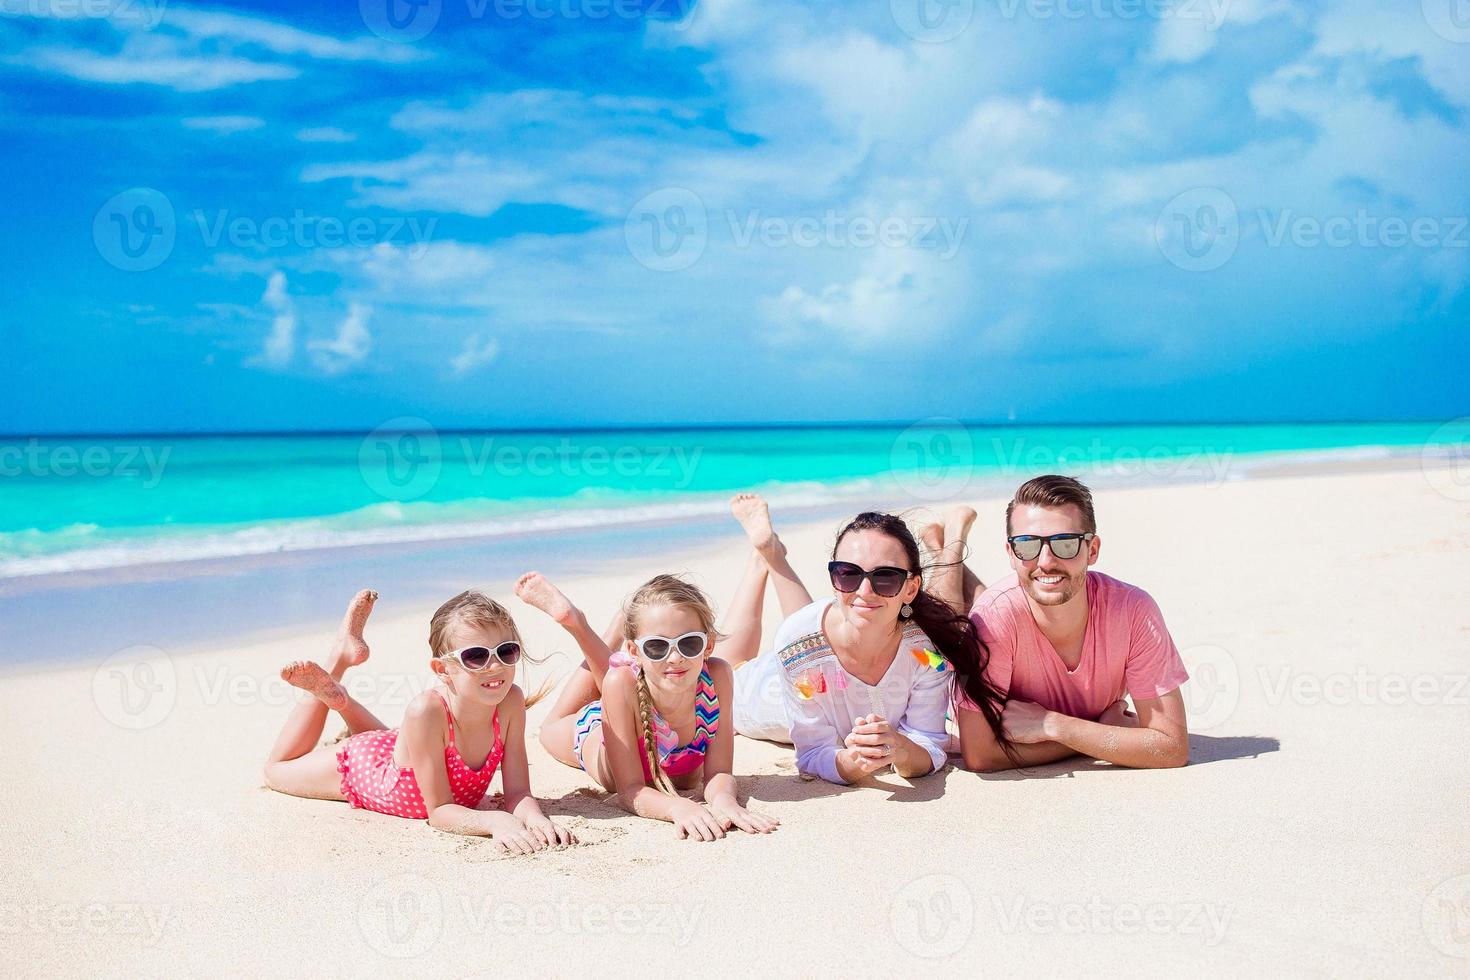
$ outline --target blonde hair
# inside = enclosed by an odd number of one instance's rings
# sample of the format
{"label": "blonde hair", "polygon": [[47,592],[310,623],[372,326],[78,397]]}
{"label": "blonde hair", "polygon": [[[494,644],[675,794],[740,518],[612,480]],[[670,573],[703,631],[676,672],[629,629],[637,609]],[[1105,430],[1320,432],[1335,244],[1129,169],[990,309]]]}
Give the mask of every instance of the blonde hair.
{"label": "blonde hair", "polygon": [[[529,660],[520,632],[508,610],[502,605],[479,591],[468,590],[458,594],[441,605],[431,617],[428,641],[432,656],[437,659],[442,657],[453,649],[450,636],[457,628],[465,627],[508,632],[516,642],[521,644],[523,659]],[[552,685],[545,681],[535,693],[526,695],[526,704],[528,708],[544,698]]]}
{"label": "blonde hair", "polygon": [[[631,642],[637,639],[639,618],[646,609],[655,606],[668,606],[687,609],[695,614],[703,631],[713,640],[717,637],[714,613],[707,596],[696,586],[672,574],[660,574],[649,580],[637,589],[623,606],[623,633],[625,641]],[[652,696],[643,673],[640,669],[637,673],[637,692],[647,770],[652,773],[654,788],[669,795],[676,795],[676,790],[659,763],[656,734],[652,722],[653,707]]]}

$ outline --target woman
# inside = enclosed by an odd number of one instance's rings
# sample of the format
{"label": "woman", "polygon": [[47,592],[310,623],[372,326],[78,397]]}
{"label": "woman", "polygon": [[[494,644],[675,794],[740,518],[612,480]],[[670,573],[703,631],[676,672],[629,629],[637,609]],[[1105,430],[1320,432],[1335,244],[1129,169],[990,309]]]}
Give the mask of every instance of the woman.
{"label": "woman", "polygon": [[[874,512],[861,513],[839,531],[828,567],[834,595],[813,602],[786,560],[785,550],[771,528],[764,502],[753,496],[744,513],[735,510],[775,582],[785,620],[777,633],[775,649],[736,673],[735,711],[737,731],[746,736],[793,742],[800,770],[836,783],[851,783],[888,767],[908,778],[929,774],[944,764],[949,740],[945,724],[954,682],[973,700],[1002,745],[1006,745],[1000,722],[1001,700],[985,680],[986,651],[967,618],[957,611],[963,589],[975,586],[950,570],[943,578],[945,599],[925,590],[918,543],[901,518]],[[945,558],[961,547],[963,534],[947,548],[939,528],[925,528],[926,543]]]}

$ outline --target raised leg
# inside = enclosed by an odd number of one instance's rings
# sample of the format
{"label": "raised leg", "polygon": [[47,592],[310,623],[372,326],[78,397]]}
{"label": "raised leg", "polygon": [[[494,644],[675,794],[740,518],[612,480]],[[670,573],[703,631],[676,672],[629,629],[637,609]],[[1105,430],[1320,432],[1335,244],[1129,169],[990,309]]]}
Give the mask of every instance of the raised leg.
{"label": "raised leg", "polygon": [[[980,580],[964,564],[967,547],[967,538],[977,513],[967,506],[957,505],[946,511],[943,525],[931,524],[921,530],[921,538],[934,556],[927,586],[928,590],[961,614],[967,611]],[[968,584],[970,592],[969,602],[965,597]]]}
{"label": "raised leg", "polygon": [[516,595],[528,604],[544,612],[565,629],[576,641],[598,685],[608,668],[613,649],[590,626],[583,612],[572,604],[564,594],[538,572],[532,572],[520,577],[514,588]]}
{"label": "raised leg", "polygon": [[757,553],[752,553],[741,581],[725,613],[720,629],[724,635],[717,648],[718,654],[734,667],[755,658],[759,654],[762,637],[762,622],[766,583],[769,577],[769,569],[764,558]]}
{"label": "raised leg", "polygon": [[741,524],[756,551],[766,562],[770,583],[774,588],[783,617],[789,616],[812,602],[811,596],[787,560],[785,546],[776,534],[770,521],[768,503],[757,494],[742,493],[731,499],[732,513]]}
{"label": "raised leg", "polygon": [[371,653],[363,636],[363,631],[378,594],[371,590],[362,590],[350,602],[325,670],[314,664],[303,665],[304,661],[289,665],[282,672],[283,679],[312,693],[313,697],[304,701],[292,710],[268,756],[268,762],[296,759],[309,753],[320,742],[329,709],[345,709],[352,700],[340,683],[348,667],[362,664]]}

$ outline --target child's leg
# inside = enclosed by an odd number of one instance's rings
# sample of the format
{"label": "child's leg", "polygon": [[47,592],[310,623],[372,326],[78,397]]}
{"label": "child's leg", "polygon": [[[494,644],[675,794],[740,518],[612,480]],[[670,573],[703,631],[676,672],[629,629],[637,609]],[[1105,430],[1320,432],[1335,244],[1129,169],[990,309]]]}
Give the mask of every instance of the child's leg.
{"label": "child's leg", "polygon": [[[588,704],[600,697],[600,677],[596,676],[585,661],[572,673],[539,729],[538,736],[542,744],[553,757],[573,767],[580,767],[572,750],[576,716]],[[620,644],[622,639],[622,616],[615,616],[600,639],[610,651]]]}
{"label": "child's leg", "polygon": [[543,611],[570,633],[577,643],[595,680],[599,684],[608,667],[613,651],[603,638],[593,631],[581,610],[574,606],[564,594],[539,573],[533,572],[520,577],[514,588],[516,595],[528,604]]}
{"label": "child's leg", "polygon": [[745,573],[726,611],[720,630],[725,634],[717,646],[718,655],[733,666],[737,666],[755,658],[759,654],[762,635],[762,618],[766,584],[769,576],[769,569],[764,558],[757,553],[751,553]]}
{"label": "child's leg", "polygon": [[[931,553],[933,562],[926,587],[931,594],[944,601],[960,614],[966,612],[973,600],[975,587],[980,581],[964,563],[968,534],[977,514],[969,507],[956,505],[946,512],[944,523],[927,525],[920,531],[920,538]],[[965,598],[968,585],[970,598]]]}
{"label": "child's leg", "polygon": [[770,580],[774,588],[783,617],[791,615],[812,602],[812,598],[787,560],[785,547],[774,531],[770,520],[768,504],[757,494],[737,494],[731,501],[732,512],[744,529],[753,546],[766,563]]}
{"label": "child's leg", "polygon": [[350,728],[356,722],[367,729],[385,727],[349,697],[340,682],[347,668],[364,662],[371,654],[363,636],[363,630],[377,597],[377,592],[363,590],[354,597],[348,608],[325,670],[314,664],[299,662],[287,666],[281,673],[284,680],[311,693],[313,697],[293,709],[270,752],[268,763],[299,758],[311,751],[321,739],[328,712],[332,708],[343,712]]}
{"label": "child's leg", "polygon": [[295,759],[267,762],[264,771],[265,782],[271,790],[302,798],[327,800],[346,800],[341,791],[341,775],[338,769],[337,747],[323,746]]}

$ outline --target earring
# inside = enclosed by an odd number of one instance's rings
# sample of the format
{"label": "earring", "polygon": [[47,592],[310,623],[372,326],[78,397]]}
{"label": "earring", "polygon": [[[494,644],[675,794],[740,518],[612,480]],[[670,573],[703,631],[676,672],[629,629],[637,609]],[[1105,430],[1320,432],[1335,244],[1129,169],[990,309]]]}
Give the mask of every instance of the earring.
{"label": "earring", "polygon": [[904,603],[900,610],[900,618],[905,619],[911,618],[913,614],[912,606],[908,603]]}

